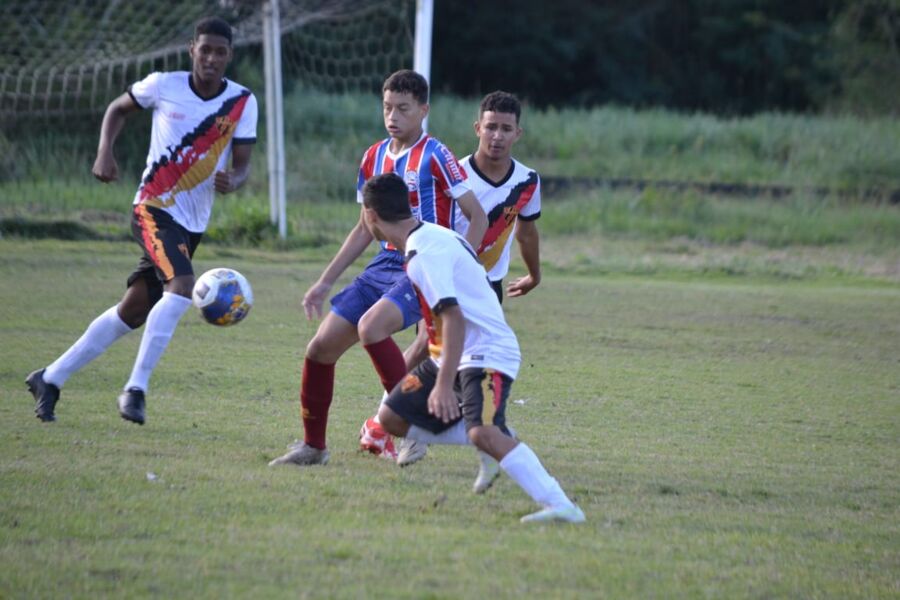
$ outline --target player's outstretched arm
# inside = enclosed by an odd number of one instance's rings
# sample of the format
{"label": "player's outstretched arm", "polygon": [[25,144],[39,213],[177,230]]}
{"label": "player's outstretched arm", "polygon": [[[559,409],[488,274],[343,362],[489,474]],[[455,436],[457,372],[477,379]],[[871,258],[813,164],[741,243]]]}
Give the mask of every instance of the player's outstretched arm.
{"label": "player's outstretched arm", "polygon": [[445,308],[440,314],[442,322],[442,339],[441,362],[434,388],[429,395],[428,404],[429,412],[447,423],[459,417],[460,413],[459,403],[453,388],[463,349],[465,334],[465,319],[461,309],[457,304]]}
{"label": "player's outstretched arm", "polygon": [[315,317],[321,317],[324,302],[333,285],[338,278],[365,250],[373,238],[364,221],[364,207],[361,207],[360,217],[358,222],[347,236],[341,247],[320,277],[307,291],[302,302],[307,319]]}
{"label": "player's outstretched arm", "polygon": [[219,193],[223,194],[232,192],[242,186],[246,181],[249,176],[251,163],[250,159],[252,152],[253,144],[237,144],[232,146],[232,168],[229,170],[216,172],[214,182],[215,190]]}
{"label": "player's outstretched arm", "polygon": [[507,296],[512,297],[523,296],[539,285],[541,278],[539,236],[535,221],[527,221],[519,219],[516,230],[516,237],[522,258],[528,271],[528,275],[516,279],[510,282],[507,288]]}
{"label": "player's outstretched arm", "polygon": [[457,199],[458,206],[469,221],[469,227],[465,237],[474,250],[478,251],[488,227],[488,221],[484,210],[474,193],[470,190]]}
{"label": "player's outstretched arm", "polygon": [[91,173],[99,180],[105,183],[116,180],[118,176],[118,166],[115,160],[113,150],[115,142],[124,125],[127,114],[138,111],[139,107],[128,93],[124,93],[111,102],[107,108],[102,122],[97,154]]}

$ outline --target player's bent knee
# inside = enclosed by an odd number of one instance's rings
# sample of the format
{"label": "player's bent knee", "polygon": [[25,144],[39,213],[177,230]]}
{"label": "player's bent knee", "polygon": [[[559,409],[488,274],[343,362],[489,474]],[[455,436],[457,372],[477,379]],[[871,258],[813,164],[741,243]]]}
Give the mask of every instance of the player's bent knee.
{"label": "player's bent knee", "polygon": [[403,316],[397,308],[391,304],[383,305],[377,304],[360,318],[357,326],[359,338],[363,345],[373,344],[382,341],[401,329],[403,325]]}
{"label": "player's bent knee", "polygon": [[164,287],[165,291],[171,293],[179,295],[187,298],[191,298],[193,288],[195,280],[193,276],[189,275],[181,275],[183,276],[178,276],[167,282]]}
{"label": "player's bent knee", "polygon": [[469,436],[469,441],[476,446],[480,448],[479,441],[482,445],[484,442],[484,435],[482,435],[482,427],[474,427],[465,433]]}
{"label": "player's bent knee", "polygon": [[379,342],[390,336],[391,332],[374,318],[367,318],[367,315],[364,315],[359,322],[358,329],[360,340],[363,345],[367,345]]}
{"label": "player's bent knee", "polygon": [[409,424],[386,405],[382,405],[378,412],[378,418],[383,427],[389,434],[397,436],[405,436],[409,428]]}
{"label": "player's bent knee", "polygon": [[307,345],[305,357],[309,359],[324,364],[331,364],[336,362],[340,355],[328,342],[328,340],[317,334]]}
{"label": "player's bent knee", "polygon": [[467,433],[469,439],[477,448],[494,457],[503,456],[517,444],[515,440],[503,434],[501,430],[495,426],[486,426],[483,425],[470,428]]}
{"label": "player's bent knee", "polygon": [[142,326],[145,322],[151,308],[146,301],[142,302],[138,299],[133,298],[126,295],[126,296],[119,304],[117,308],[117,313],[120,319],[130,328],[136,329]]}

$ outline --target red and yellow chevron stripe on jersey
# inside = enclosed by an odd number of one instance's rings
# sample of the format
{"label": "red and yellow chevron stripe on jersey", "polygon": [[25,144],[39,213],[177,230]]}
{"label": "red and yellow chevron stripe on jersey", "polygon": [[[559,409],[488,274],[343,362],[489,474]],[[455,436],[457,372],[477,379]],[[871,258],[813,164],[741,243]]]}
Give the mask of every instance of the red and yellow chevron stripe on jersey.
{"label": "red and yellow chevron stripe on jersey", "polygon": [[436,360],[440,358],[442,351],[442,335],[443,323],[441,317],[433,313],[425,298],[419,289],[414,286],[419,302],[423,319],[428,337],[428,351],[430,356]]}
{"label": "red and yellow chevron stripe on jersey", "polygon": [[537,189],[538,181],[537,173],[532,170],[527,178],[512,188],[507,197],[488,212],[488,227],[482,242],[477,251],[480,261],[488,272],[496,265],[507,244],[508,239],[514,229],[519,212],[531,199]]}
{"label": "red and yellow chevron stripe on jersey", "polygon": [[139,201],[159,208],[166,208],[172,206],[178,193],[194,189],[213,175],[220,157],[232,139],[238,122],[250,96],[250,91],[244,90],[242,93],[224,102],[218,111],[205,119],[191,132],[185,136],[178,145],[152,165],[142,183],[139,193]]}

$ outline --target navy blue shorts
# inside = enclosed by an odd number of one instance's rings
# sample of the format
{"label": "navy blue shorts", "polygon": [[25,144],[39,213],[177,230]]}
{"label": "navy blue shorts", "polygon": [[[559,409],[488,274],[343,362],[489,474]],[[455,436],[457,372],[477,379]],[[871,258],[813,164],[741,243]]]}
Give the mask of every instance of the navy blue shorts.
{"label": "navy blue shorts", "polygon": [[400,310],[403,316],[403,329],[419,321],[422,315],[417,295],[404,270],[404,256],[399,252],[382,250],[352,282],[331,299],[331,310],[335,313],[356,326],[364,313],[368,311],[377,301],[384,297],[393,302]]}

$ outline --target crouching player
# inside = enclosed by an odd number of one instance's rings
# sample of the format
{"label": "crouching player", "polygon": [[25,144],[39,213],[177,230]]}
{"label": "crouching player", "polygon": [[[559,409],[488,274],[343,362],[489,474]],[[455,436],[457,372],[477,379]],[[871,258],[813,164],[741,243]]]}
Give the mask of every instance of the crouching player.
{"label": "crouching player", "polygon": [[433,224],[419,222],[411,214],[405,182],[394,173],[372,177],[363,187],[364,221],[375,239],[386,241],[405,253],[407,273],[419,297],[428,332],[430,357],[418,364],[392,391],[378,412],[381,424],[391,435],[404,436],[430,444],[472,444],[498,461],[501,468],[543,509],[522,518],[522,522],[537,521],[583,522],[586,518],[580,508],[572,502],[529,447],[511,436],[505,422],[505,407],[511,385],[519,367],[520,355],[517,339],[505,321],[498,299],[471,247],[459,234]]}

